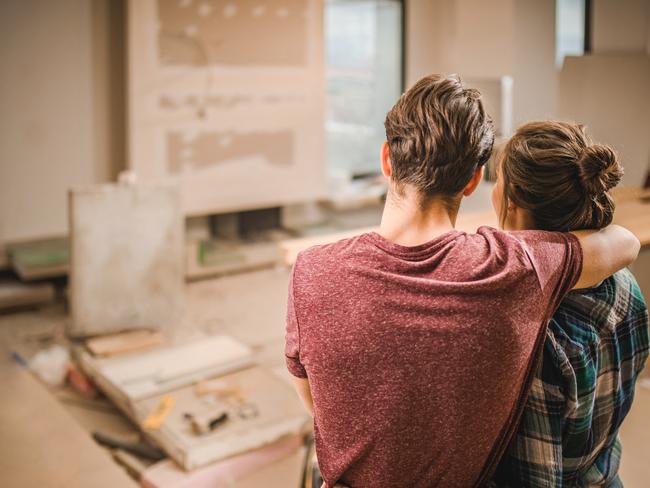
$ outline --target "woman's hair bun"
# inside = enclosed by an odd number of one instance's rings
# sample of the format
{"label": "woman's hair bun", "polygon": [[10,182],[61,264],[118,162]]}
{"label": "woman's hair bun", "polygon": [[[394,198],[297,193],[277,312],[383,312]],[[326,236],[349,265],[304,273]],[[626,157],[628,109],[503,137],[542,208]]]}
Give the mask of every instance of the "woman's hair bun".
{"label": "woman's hair bun", "polygon": [[586,191],[592,196],[597,196],[616,186],[620,181],[623,175],[623,170],[613,149],[608,146],[600,144],[591,144],[585,148],[577,162],[581,182]]}

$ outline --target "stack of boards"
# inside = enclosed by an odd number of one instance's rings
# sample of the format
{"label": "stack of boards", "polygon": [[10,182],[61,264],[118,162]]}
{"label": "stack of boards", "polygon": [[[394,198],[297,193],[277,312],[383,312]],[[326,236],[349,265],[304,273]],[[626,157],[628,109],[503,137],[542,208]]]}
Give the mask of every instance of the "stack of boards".
{"label": "stack of boards", "polygon": [[[229,336],[215,336],[180,346],[161,346],[138,352],[133,352],[111,357],[98,357],[83,349],[77,349],[78,362],[101,390],[133,421],[142,426],[149,415],[167,398],[173,397],[173,406],[159,429],[145,429],[145,434],[161,447],[184,469],[190,470],[273,443],[286,436],[299,433],[306,420],[305,412],[287,382],[273,373],[254,365],[252,350]],[[185,414],[205,415],[215,408],[213,395],[196,395],[196,383],[207,380],[217,381],[222,388],[238,391],[253,415],[238,415],[234,410],[225,423],[212,431],[199,435],[194,432]]]}

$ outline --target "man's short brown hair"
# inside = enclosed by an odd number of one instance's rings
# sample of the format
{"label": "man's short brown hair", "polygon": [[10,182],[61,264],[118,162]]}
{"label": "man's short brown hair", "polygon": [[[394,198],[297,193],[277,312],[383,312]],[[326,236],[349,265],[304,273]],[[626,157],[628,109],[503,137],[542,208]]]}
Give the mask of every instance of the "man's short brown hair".
{"label": "man's short brown hair", "polygon": [[489,159],[494,141],[494,130],[492,121],[485,111],[479,90],[464,88],[458,76],[431,75],[421,79],[404,94],[387,114],[385,126],[392,168],[392,178],[400,192],[403,184],[411,184],[418,190],[422,206],[426,206],[435,197],[447,198],[456,195],[469,183],[475,171]]}

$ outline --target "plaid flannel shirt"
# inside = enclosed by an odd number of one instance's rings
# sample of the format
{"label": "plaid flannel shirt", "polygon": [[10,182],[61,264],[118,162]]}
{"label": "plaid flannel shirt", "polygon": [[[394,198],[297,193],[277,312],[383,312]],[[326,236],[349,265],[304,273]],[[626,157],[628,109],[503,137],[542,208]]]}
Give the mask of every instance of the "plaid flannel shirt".
{"label": "plaid flannel shirt", "polygon": [[498,486],[527,487],[545,487],[622,486],[618,473],[621,449],[617,434],[620,426],[631,407],[636,379],[645,365],[649,349],[648,326],[648,310],[635,278],[627,269],[608,278],[595,288],[570,292],[550,321],[545,344],[542,364],[532,384],[520,425],[496,472],[494,483]]}

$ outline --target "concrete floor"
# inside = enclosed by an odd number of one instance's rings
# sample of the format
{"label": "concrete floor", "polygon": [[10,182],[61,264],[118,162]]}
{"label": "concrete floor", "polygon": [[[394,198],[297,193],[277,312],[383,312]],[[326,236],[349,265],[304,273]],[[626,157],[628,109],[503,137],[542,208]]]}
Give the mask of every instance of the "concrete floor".
{"label": "concrete floor", "polygon": [[[278,268],[258,271],[192,283],[187,285],[186,314],[181,324],[164,332],[174,340],[183,341],[213,334],[229,334],[253,347],[261,364],[274,369],[283,369],[283,339],[288,277],[288,269]],[[643,488],[649,486],[650,470],[647,455],[650,444],[650,386],[637,388],[637,396],[632,411],[621,432],[623,445],[622,478],[628,488]],[[28,355],[42,345],[44,336],[53,336],[55,341],[62,339],[66,315],[61,306],[47,309],[0,316],[0,345],[7,349],[18,348],[24,355]],[[87,430],[96,429],[98,424],[111,432],[127,435],[135,428],[108,404],[104,411],[91,411],[65,397],[66,392],[54,392],[71,415]],[[283,488],[297,486],[302,462],[301,455],[297,454],[263,470],[236,484],[232,488],[252,488],[258,486]],[[0,369],[7,368],[7,362],[0,362]]]}

